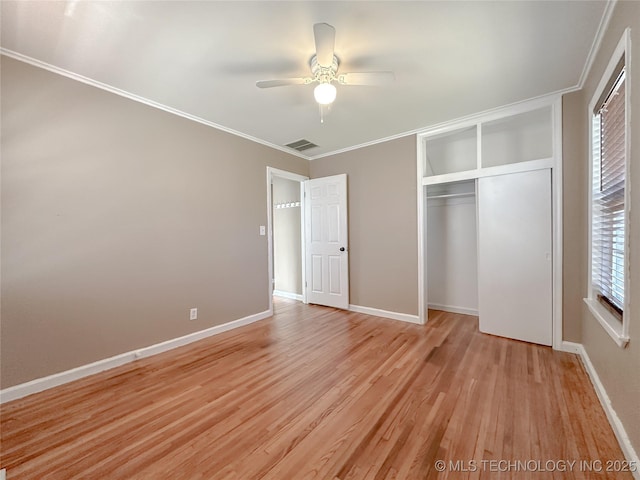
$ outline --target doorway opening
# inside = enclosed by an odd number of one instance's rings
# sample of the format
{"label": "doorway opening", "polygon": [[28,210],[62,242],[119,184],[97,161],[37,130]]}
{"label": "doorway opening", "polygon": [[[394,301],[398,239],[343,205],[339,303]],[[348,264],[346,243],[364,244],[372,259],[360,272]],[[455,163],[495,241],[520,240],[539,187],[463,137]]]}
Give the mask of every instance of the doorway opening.
{"label": "doorway opening", "polygon": [[269,310],[273,311],[273,296],[282,297],[301,301],[306,303],[304,248],[305,243],[304,232],[304,182],[309,178],[304,176],[267,166],[268,226],[269,270]]}

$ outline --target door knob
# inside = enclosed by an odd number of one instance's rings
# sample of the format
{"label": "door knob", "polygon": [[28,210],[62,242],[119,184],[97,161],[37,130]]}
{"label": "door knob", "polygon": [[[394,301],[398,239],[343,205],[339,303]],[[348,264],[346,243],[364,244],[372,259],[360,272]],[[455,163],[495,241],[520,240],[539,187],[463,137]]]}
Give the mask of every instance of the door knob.
{"label": "door knob", "polygon": [[340,247],[339,251],[340,250],[342,252],[346,251],[345,250],[345,247]]}

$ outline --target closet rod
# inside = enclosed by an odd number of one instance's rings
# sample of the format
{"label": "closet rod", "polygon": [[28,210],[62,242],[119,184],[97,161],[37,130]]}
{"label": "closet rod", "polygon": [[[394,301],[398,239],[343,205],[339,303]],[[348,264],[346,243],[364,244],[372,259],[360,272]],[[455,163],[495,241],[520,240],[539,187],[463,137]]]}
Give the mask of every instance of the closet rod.
{"label": "closet rod", "polygon": [[446,194],[436,195],[427,195],[427,199],[434,199],[453,198],[462,197],[475,196],[475,192],[467,192],[463,193]]}

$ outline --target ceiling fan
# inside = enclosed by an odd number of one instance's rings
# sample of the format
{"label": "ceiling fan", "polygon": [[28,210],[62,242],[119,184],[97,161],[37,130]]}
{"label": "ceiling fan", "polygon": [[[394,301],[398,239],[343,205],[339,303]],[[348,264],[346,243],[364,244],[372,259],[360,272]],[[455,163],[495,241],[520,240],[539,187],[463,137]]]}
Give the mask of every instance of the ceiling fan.
{"label": "ceiling fan", "polygon": [[318,83],[314,90],[314,98],[320,106],[329,105],[335,100],[337,91],[334,83],[345,85],[366,85],[377,86],[389,84],[395,80],[394,72],[380,72],[338,73],[339,60],[334,53],[335,39],[335,28],[327,23],[318,23],[313,26],[316,52],[310,59],[311,76],[307,77],[276,79],[272,80],[265,80],[256,82],[256,86],[260,88],[267,88],[294,85],[307,85],[313,83]]}

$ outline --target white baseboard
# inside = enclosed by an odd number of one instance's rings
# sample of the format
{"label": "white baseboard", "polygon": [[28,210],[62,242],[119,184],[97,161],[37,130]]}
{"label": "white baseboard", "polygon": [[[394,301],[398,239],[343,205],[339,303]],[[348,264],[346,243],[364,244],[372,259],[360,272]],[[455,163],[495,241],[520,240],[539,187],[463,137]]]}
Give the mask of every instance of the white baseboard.
{"label": "white baseboard", "polygon": [[584,350],[582,344],[573,342],[565,341],[563,341],[559,350],[564,352],[576,354],[581,355]]}
{"label": "white baseboard", "polygon": [[387,311],[379,309],[374,308],[355,305],[349,305],[349,310],[354,312],[366,314],[390,319],[403,321],[417,324],[421,324],[419,317],[417,315],[413,315],[402,313]]}
{"label": "white baseboard", "polygon": [[273,293],[274,296],[291,299],[299,301],[303,301],[303,297],[301,294],[297,294],[289,292],[274,290]]}
{"label": "white baseboard", "polygon": [[0,404],[14,400],[97,373],[143,358],[167,351],[205,338],[267,318],[273,314],[268,310],[183,336],[136,350],[128,352],[48,376],[10,387],[0,391]]}
{"label": "white baseboard", "polygon": [[640,459],[634,449],[623,425],[616,413],[612,405],[609,397],[595,369],[586,350],[582,344],[564,341],[562,345],[562,350],[566,352],[575,353],[579,355],[593,385],[598,397],[621,448],[626,459],[631,465],[635,465],[636,471],[632,472],[635,479],[640,480]]}
{"label": "white baseboard", "polygon": [[469,309],[471,308],[453,306],[436,304],[429,303],[428,306],[429,309],[439,310],[452,313],[462,314],[469,315],[478,316],[478,309]]}

